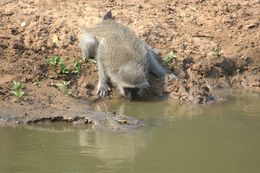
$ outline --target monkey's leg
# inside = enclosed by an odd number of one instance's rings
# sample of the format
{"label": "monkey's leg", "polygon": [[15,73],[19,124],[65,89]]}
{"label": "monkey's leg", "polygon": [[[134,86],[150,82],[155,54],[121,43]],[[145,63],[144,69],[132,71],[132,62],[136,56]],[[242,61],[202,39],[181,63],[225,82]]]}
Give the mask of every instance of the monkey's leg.
{"label": "monkey's leg", "polygon": [[108,77],[105,68],[102,63],[103,58],[105,58],[105,41],[103,38],[100,42],[100,44],[97,51],[97,61],[98,69],[99,79],[97,89],[97,95],[104,97],[109,94],[109,93],[111,90],[109,86],[108,85]]}
{"label": "monkey's leg", "polygon": [[159,63],[156,59],[157,55],[156,53],[151,50],[148,50],[148,54],[150,62],[150,71],[155,75],[158,77],[162,78],[166,75],[166,71]]}
{"label": "monkey's leg", "polygon": [[156,58],[158,55],[153,51],[149,49],[148,50],[148,54],[150,62],[150,69],[152,73],[158,77],[163,78],[167,75],[167,77],[175,79],[179,79],[178,78],[176,75],[172,74],[167,74],[166,70],[164,69],[156,59]]}
{"label": "monkey's leg", "polygon": [[82,34],[80,40],[80,46],[82,53],[83,59],[90,58],[92,58],[96,56],[97,52],[98,45],[98,41],[95,36],[87,32],[86,32]]}

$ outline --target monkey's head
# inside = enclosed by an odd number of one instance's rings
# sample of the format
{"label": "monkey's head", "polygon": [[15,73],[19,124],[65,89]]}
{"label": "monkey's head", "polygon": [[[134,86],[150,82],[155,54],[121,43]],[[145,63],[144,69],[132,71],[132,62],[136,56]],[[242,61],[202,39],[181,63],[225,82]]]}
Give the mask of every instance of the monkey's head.
{"label": "monkey's head", "polygon": [[142,96],[143,92],[143,88],[133,88],[123,87],[123,94],[122,92],[120,93],[130,101],[135,99],[141,96]]}
{"label": "monkey's head", "polygon": [[144,89],[146,89],[150,87],[147,77],[147,73],[145,67],[137,64],[128,64],[122,66],[118,72],[118,76],[117,83],[119,89],[122,95],[126,97],[128,100],[132,100],[138,97],[142,96]]}

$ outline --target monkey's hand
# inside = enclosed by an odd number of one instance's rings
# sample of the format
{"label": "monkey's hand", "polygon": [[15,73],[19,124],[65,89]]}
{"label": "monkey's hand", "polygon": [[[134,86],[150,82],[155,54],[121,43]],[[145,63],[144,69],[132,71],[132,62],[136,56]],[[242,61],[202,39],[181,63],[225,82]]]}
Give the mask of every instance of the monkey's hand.
{"label": "monkey's hand", "polygon": [[102,97],[104,97],[108,95],[111,90],[109,86],[106,84],[102,84],[104,85],[99,85],[97,91],[97,93],[96,94]]}

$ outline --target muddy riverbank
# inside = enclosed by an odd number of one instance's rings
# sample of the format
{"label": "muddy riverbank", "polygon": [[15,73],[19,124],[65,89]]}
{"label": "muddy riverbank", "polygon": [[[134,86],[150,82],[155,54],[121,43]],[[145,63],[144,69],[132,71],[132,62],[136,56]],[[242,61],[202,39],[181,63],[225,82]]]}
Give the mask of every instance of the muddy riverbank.
{"label": "muddy riverbank", "polygon": [[145,125],[144,121],[125,115],[121,114],[120,115],[113,112],[102,112],[82,110],[77,107],[73,107],[76,109],[68,109],[64,110],[60,109],[36,107],[33,105],[22,105],[24,106],[14,104],[11,109],[10,105],[1,107],[0,114],[0,125],[27,125],[40,124],[59,123],[63,123],[71,125],[75,127],[87,128],[92,129],[97,128],[108,129],[114,131],[122,131],[131,129],[139,127]]}
{"label": "muddy riverbank", "polygon": [[[98,77],[96,65],[94,60],[82,61],[81,54],[78,44],[81,27],[94,26],[106,12],[111,9],[117,20],[133,29],[139,36],[160,53],[164,67],[180,76],[180,80],[159,79],[151,75],[150,80],[152,86],[145,94],[144,100],[158,100],[169,99],[185,101],[196,103],[204,103],[217,101],[225,99],[229,92],[235,89],[247,89],[260,91],[260,4],[258,0],[247,2],[240,0],[234,2],[218,1],[199,1],[179,0],[172,2],[164,0],[123,2],[119,0],[112,1],[96,0],[79,1],[75,2],[70,0],[62,1],[47,0],[29,1],[4,0],[0,2],[0,16],[1,20],[0,27],[0,101],[1,109],[6,111],[8,115],[22,115],[30,110],[30,115],[40,115],[34,110],[42,110],[48,114],[54,111],[78,109],[84,111],[90,109],[90,103],[100,100],[95,95]],[[113,88],[112,95],[108,99],[120,99],[117,90]],[[20,89],[14,90],[14,81],[19,82],[24,86]]]}

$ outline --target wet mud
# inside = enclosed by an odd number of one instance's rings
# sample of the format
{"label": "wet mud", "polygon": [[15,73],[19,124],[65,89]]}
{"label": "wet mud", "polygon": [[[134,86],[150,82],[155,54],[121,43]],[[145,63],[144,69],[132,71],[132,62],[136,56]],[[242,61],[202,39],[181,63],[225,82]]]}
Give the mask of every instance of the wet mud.
{"label": "wet mud", "polygon": [[109,112],[84,111],[79,111],[75,112],[66,110],[52,110],[48,109],[48,111],[44,113],[40,111],[36,112],[37,111],[27,112],[23,112],[23,114],[15,114],[11,111],[9,115],[6,111],[0,111],[0,125],[36,125],[40,124],[43,125],[49,123],[64,123],[74,126],[72,127],[77,127],[93,129],[103,129],[115,131],[123,131],[132,129],[140,127],[145,125],[144,121],[128,116],[124,115],[119,115],[115,113]]}
{"label": "wet mud", "polygon": [[[240,0],[234,2],[220,1],[202,1],[178,0],[173,2],[165,0],[123,2],[119,0],[110,1],[102,0],[73,1],[69,0],[63,1],[45,0],[29,1],[5,0],[0,2],[0,65],[0,110],[8,112],[2,115],[18,116],[22,114],[16,114],[17,110],[24,113],[30,109],[32,118],[40,116],[37,111],[44,110],[47,120],[52,121],[59,119],[63,121],[70,121],[65,117],[58,115],[53,120],[48,118],[48,114],[62,110],[80,112],[80,110],[91,110],[91,104],[101,99],[95,95],[98,79],[97,68],[94,60],[82,62],[81,53],[79,49],[79,36],[82,28],[94,26],[107,11],[111,10],[117,20],[133,29],[141,39],[145,40],[152,47],[158,50],[163,66],[168,69],[168,73],[175,73],[180,79],[175,81],[169,78],[159,79],[150,74],[151,89],[147,90],[142,100],[175,100],[202,104],[225,100],[231,91],[248,89],[260,92],[260,26],[259,22],[260,10],[260,4],[258,0],[247,2]],[[11,90],[14,80],[25,84],[23,99],[15,97]],[[47,65],[46,60],[54,55],[62,58],[67,68],[66,73],[61,65]],[[122,99],[114,87],[110,96],[104,99]],[[75,72],[75,62],[80,62],[80,69]],[[165,63],[165,58],[170,55],[171,60]],[[78,118],[86,117],[83,112]],[[66,86],[60,87],[64,82],[68,82]],[[22,124],[26,122],[20,119]]]}

